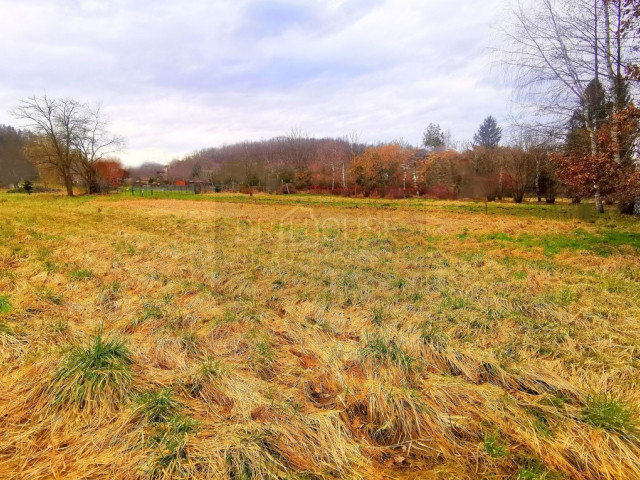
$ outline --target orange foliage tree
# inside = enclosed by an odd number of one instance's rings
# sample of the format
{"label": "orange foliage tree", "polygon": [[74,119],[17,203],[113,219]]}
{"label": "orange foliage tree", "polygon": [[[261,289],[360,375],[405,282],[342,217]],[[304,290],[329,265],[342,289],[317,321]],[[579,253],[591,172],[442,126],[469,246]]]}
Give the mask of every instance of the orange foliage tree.
{"label": "orange foliage tree", "polygon": [[126,172],[119,159],[103,159],[95,162],[95,167],[100,180],[110,187],[114,187],[116,188],[122,185],[123,178],[126,178]]}
{"label": "orange foliage tree", "polygon": [[415,154],[416,150],[402,145],[398,143],[392,143],[368,148],[360,155],[356,156],[352,162],[350,172],[350,177],[354,179],[355,183],[362,188],[363,196],[368,196],[375,190],[379,196],[384,197],[390,187],[397,186],[400,182],[403,168],[408,160]]}
{"label": "orange foliage tree", "polygon": [[439,197],[455,197],[462,191],[464,180],[468,172],[468,162],[466,157],[454,150],[447,150],[445,151],[432,153],[428,155],[422,164],[420,171],[420,175],[428,195]]}
{"label": "orange foliage tree", "polygon": [[[620,160],[620,139],[630,138],[632,142],[637,136],[640,117],[640,110],[632,104],[623,110],[612,114],[608,122],[602,126],[598,133],[598,151],[596,155],[583,151],[567,149],[562,152],[554,154],[552,158],[558,165],[557,175],[564,184],[571,190],[581,196],[590,196],[596,188],[605,199],[628,203],[638,195],[638,175],[637,166],[632,159]],[[615,123],[617,131],[614,139],[611,126]]]}

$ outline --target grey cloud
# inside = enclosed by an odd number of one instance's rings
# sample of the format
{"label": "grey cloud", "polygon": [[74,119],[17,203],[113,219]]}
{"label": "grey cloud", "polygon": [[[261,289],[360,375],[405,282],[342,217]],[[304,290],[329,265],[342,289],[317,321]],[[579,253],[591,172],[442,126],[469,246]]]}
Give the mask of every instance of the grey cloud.
{"label": "grey cloud", "polygon": [[51,95],[66,95],[89,101],[102,100],[112,119],[114,130],[128,138],[128,151],[122,158],[135,164],[148,159],[166,160],[205,146],[282,134],[297,125],[316,135],[341,135],[357,129],[368,142],[402,137],[417,144],[425,125],[434,120],[453,130],[455,137],[469,138],[485,115],[507,116],[508,88],[492,71],[483,46],[502,0],[445,2],[433,0],[343,0],[275,1],[241,0],[172,2],[168,1],[64,1],[60,2],[0,0],[0,24],[6,44],[0,55],[0,123],[14,122],[6,112],[22,97],[47,91]]}

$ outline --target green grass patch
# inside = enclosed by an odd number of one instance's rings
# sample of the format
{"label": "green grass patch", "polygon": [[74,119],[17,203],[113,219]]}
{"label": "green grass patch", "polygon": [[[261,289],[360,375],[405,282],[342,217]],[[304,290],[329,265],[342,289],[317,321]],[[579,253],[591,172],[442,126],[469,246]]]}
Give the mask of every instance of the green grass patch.
{"label": "green grass patch", "polygon": [[90,279],[94,277],[94,274],[90,271],[86,269],[81,269],[73,271],[70,274],[70,279],[78,281]]}
{"label": "green grass patch", "polygon": [[146,420],[150,423],[156,423],[169,421],[173,417],[179,413],[182,408],[180,403],[172,398],[172,391],[168,387],[163,389],[143,392],[136,397],[135,401],[139,406],[140,411]]}
{"label": "green grass patch", "polygon": [[520,468],[515,478],[517,480],[559,480],[561,477],[548,470],[539,460],[528,460]]}
{"label": "green grass patch", "polygon": [[607,394],[592,395],[587,401],[583,409],[582,414],[583,421],[595,427],[626,436],[636,433],[638,428],[638,412],[633,406],[622,400]]}
{"label": "green grass patch", "polygon": [[147,443],[154,448],[154,456],[150,463],[147,473],[150,478],[166,478],[166,474],[171,478],[183,478],[187,473],[188,454],[187,447],[188,435],[196,433],[198,425],[197,421],[182,413],[184,406],[173,398],[171,389],[166,388],[144,392],[137,396],[135,400],[143,417],[149,425],[150,429],[148,435]]}
{"label": "green grass patch", "polygon": [[163,317],[163,307],[151,302],[143,303],[143,311],[140,316],[139,316],[133,320],[132,325],[135,327],[151,319],[158,319]]}
{"label": "green grass patch", "polygon": [[502,458],[508,454],[506,447],[498,432],[492,432],[492,433],[484,435],[483,443],[483,447],[485,452],[492,457],[497,458]]}
{"label": "green grass patch", "polygon": [[152,464],[147,473],[150,478],[186,478],[189,476],[187,443],[189,435],[196,433],[198,426],[197,421],[185,415],[175,415],[166,422],[158,424],[155,427],[149,438],[149,443],[155,446],[155,454]]}
{"label": "green grass patch", "polygon": [[374,336],[367,341],[365,345],[360,351],[361,356],[365,358],[374,358],[384,363],[390,362],[410,371],[414,369],[416,360],[405,352],[392,340],[388,341],[379,336]]}
{"label": "green grass patch", "polygon": [[610,231],[598,234],[588,232],[583,229],[576,229],[572,234],[554,234],[542,235],[524,234],[519,236],[515,239],[515,243],[526,248],[542,248],[544,253],[549,256],[556,255],[564,251],[587,251],[595,253],[601,256],[609,256],[614,253],[621,247],[630,247],[636,250],[640,250],[640,235],[632,232]]}
{"label": "green grass patch", "polygon": [[116,400],[121,400],[127,396],[132,377],[131,372],[132,359],[128,348],[122,340],[116,338],[112,339],[105,339],[101,332],[86,345],[74,346],[68,351],[59,367],[54,374],[52,388],[54,395],[54,403],[65,402],[71,402],[81,407],[85,407],[89,402],[99,404]]}
{"label": "green grass patch", "polygon": [[11,312],[12,310],[12,304],[8,296],[4,295],[0,295],[0,314],[7,314]]}
{"label": "green grass patch", "polygon": [[375,325],[380,326],[384,324],[388,317],[388,313],[386,308],[382,305],[375,305],[372,309],[372,321]]}
{"label": "green grass patch", "polygon": [[13,336],[14,334],[13,330],[11,327],[6,324],[2,322],[0,322],[0,335]]}
{"label": "green grass patch", "polygon": [[426,344],[432,346],[435,350],[440,351],[444,350],[447,346],[449,342],[449,336],[440,327],[436,326],[430,326],[425,324],[422,328],[421,337],[422,341]]}
{"label": "green grass patch", "polygon": [[479,240],[484,241],[494,241],[509,242],[513,242],[514,240],[512,237],[506,234],[499,232],[497,233],[493,233],[481,235],[478,238]]}

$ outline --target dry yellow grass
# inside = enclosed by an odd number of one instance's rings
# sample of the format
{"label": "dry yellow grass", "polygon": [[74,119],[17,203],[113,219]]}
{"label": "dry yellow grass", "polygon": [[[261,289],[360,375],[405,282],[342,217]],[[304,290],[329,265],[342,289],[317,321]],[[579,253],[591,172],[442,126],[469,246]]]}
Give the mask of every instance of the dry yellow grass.
{"label": "dry yellow grass", "polygon": [[277,197],[215,197],[219,200],[28,197],[0,196],[0,479],[105,479],[192,478],[196,479],[357,478],[640,479],[640,433],[638,426],[640,346],[640,225],[614,216],[591,222],[562,217],[542,218],[529,206],[500,206],[489,215],[462,202],[368,201],[303,197],[301,203]]}

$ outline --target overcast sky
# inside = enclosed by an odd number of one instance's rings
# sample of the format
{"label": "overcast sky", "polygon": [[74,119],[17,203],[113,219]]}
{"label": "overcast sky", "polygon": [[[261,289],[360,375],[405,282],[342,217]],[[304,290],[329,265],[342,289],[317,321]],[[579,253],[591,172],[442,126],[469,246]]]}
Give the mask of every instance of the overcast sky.
{"label": "overcast sky", "polygon": [[8,113],[22,98],[32,95],[66,96],[88,102],[101,102],[110,119],[113,131],[126,138],[127,146],[121,157],[130,166],[147,161],[168,161],[201,148],[286,134],[294,127],[315,136],[342,136],[355,130],[363,141],[374,142],[399,138],[418,145],[427,123],[438,122],[458,140],[469,140],[483,118],[492,113],[500,122],[507,119],[511,94],[491,61],[492,27],[503,18],[505,0],[182,0],[45,1],[31,0],[0,0],[0,122],[20,126]]}

